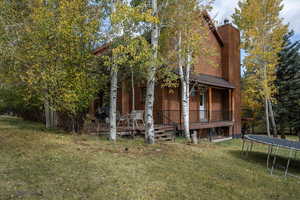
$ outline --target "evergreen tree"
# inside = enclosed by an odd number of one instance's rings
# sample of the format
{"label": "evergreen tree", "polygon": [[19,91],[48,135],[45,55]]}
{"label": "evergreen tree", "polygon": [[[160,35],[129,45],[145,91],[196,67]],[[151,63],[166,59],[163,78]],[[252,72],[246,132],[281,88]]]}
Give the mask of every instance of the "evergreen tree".
{"label": "evergreen tree", "polygon": [[281,137],[285,138],[285,129],[289,127],[298,131],[300,127],[300,100],[299,102],[300,96],[300,55],[299,51],[300,47],[300,41],[292,42],[291,39],[294,34],[293,30],[284,36],[284,43],[282,51],[279,54],[279,63],[277,66],[277,78],[275,81],[276,87],[278,88],[278,92],[276,96],[277,103],[275,107],[277,114],[277,118],[280,128]]}

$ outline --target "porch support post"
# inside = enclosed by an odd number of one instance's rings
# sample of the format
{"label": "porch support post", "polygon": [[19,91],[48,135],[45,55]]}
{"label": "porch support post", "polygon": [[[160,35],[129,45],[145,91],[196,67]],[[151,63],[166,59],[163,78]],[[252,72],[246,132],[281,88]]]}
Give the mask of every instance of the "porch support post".
{"label": "porch support post", "polygon": [[[130,107],[131,101],[129,93],[127,89],[127,85],[126,81],[123,81],[121,86],[119,94],[120,94],[119,98],[120,102],[119,108],[120,114],[128,114],[130,111]],[[131,97],[134,98],[135,98],[135,96]]]}
{"label": "porch support post", "polygon": [[[230,121],[234,122],[234,115],[235,117],[234,110],[234,102],[233,93],[233,89],[229,89],[228,98],[229,96],[229,111],[228,109],[229,119]],[[235,127],[231,126],[229,128],[229,135],[233,136],[231,135],[235,134],[233,133],[234,128]]]}
{"label": "porch support post", "polygon": [[231,91],[231,96],[232,102],[231,100],[232,114],[232,121],[235,122],[235,102],[234,93],[231,89],[232,93]]}
{"label": "porch support post", "polygon": [[229,120],[232,121],[233,115],[232,111],[233,107],[232,102],[232,89],[229,89],[228,94],[228,104],[229,102],[228,108]]}
{"label": "porch support post", "polygon": [[208,88],[208,115],[209,113],[208,119],[209,123],[212,119],[212,88],[210,88],[212,87]]}
{"label": "porch support post", "polygon": [[[169,89],[167,88],[160,88],[161,92],[161,101],[162,101],[160,114],[161,116],[161,123],[163,124],[167,123],[167,121],[164,116],[167,115],[168,119],[170,118],[170,112],[168,110],[168,95]],[[180,102],[180,99],[179,100]]]}

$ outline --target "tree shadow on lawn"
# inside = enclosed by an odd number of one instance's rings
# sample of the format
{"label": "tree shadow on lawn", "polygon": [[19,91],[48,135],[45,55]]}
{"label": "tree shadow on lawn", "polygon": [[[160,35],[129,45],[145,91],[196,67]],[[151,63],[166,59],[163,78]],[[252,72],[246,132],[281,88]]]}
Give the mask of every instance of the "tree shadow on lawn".
{"label": "tree shadow on lawn", "polygon": [[[235,157],[242,160],[246,162],[258,164],[266,168],[267,168],[267,158],[268,154],[267,153],[254,151],[248,153],[248,155],[242,154],[242,150],[230,150],[229,153]],[[289,169],[289,173],[292,173],[298,176],[300,176],[300,161],[299,159],[300,153],[297,154],[299,154],[296,159],[292,158],[290,162]],[[276,164],[275,168],[283,173],[287,164],[288,158],[288,156],[283,156],[281,153],[276,159]],[[269,162],[269,167],[271,168],[273,160],[273,156],[271,156]]]}

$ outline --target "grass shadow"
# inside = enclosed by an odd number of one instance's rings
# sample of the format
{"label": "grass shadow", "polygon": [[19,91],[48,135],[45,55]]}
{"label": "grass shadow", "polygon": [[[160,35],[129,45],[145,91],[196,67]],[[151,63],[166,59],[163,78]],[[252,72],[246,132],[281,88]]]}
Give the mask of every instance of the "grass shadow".
{"label": "grass shadow", "polygon": [[[229,153],[236,158],[241,159],[247,162],[250,162],[261,165],[262,166],[267,168],[267,158],[268,154],[263,152],[253,151],[248,153],[248,155],[242,154],[242,151],[240,150],[229,150]],[[289,167],[289,173],[292,173],[296,175],[300,176],[300,161],[298,156],[296,159],[291,159]],[[284,172],[286,165],[287,165],[288,157],[283,155],[278,155],[276,159],[276,166],[275,166],[277,170]],[[273,158],[275,157],[270,157],[269,166],[272,166]]]}
{"label": "grass shadow", "polygon": [[27,121],[17,117],[7,116],[0,116],[0,122],[9,126],[10,127],[0,127],[0,129],[17,129],[33,131],[48,132],[55,134],[66,134],[68,133],[58,129],[46,129],[45,125],[39,122],[37,122]]}

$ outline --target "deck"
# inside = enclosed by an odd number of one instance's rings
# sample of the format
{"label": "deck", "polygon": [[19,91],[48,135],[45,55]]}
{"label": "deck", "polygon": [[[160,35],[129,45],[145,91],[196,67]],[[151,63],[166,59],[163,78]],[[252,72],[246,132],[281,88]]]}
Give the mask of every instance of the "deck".
{"label": "deck", "polygon": [[[176,126],[172,125],[165,125],[157,124],[154,126],[155,134],[155,139],[158,141],[173,141],[175,140],[175,136]],[[141,125],[135,128],[124,126],[117,127],[117,132],[118,136],[125,136],[134,137],[139,135],[144,137],[145,133],[145,127]],[[109,126],[102,124],[101,125],[97,131],[97,126],[94,122],[85,127],[86,132],[98,135],[108,135],[109,133]]]}
{"label": "deck", "polygon": [[[133,128],[134,127],[120,126],[118,127],[117,128],[117,132],[133,132],[131,131],[143,132],[145,131],[145,127],[144,126],[140,126]],[[156,124],[155,126],[154,124],[154,129],[156,130],[160,129],[158,130],[165,130],[174,129],[174,126],[168,125]],[[105,126],[100,126],[99,132],[109,132],[109,127]],[[94,128],[96,132],[96,125]]]}
{"label": "deck", "polygon": [[[229,127],[234,125],[234,122],[232,121],[218,121],[214,122],[206,122],[192,123],[190,124],[190,128],[191,130],[204,129],[222,127]],[[121,126],[117,127],[117,132],[132,132],[134,131],[142,133],[145,131],[145,127],[141,125],[135,128],[126,126]],[[104,124],[101,124],[98,131],[97,130],[97,125],[95,124],[91,124],[86,130],[89,132],[100,132],[104,133],[105,132],[109,132],[109,126]],[[175,125],[171,125],[155,124],[154,127],[155,130],[168,130],[172,129],[173,130],[175,129]],[[183,130],[183,124],[177,124],[177,130]]]}
{"label": "deck", "polygon": [[[190,128],[191,130],[204,129],[212,128],[223,127],[228,127],[233,126],[234,122],[232,121],[218,121],[216,122],[206,122],[192,123],[190,124]],[[183,124],[179,124],[177,128],[179,129],[177,130],[183,130]]]}
{"label": "deck", "polygon": [[[174,141],[175,137],[178,133],[175,132],[178,131],[182,131],[183,129],[183,124],[166,125],[160,124],[156,124],[154,125],[155,133],[155,138],[159,141]],[[212,128],[225,127],[229,127],[233,126],[234,122],[232,121],[217,121],[213,122],[207,122],[191,123],[190,126],[190,130],[208,129]],[[121,126],[117,127],[117,134],[120,136],[125,136],[134,137],[139,135],[144,137],[145,133],[145,127],[142,125],[140,125],[136,127],[135,128],[126,126]],[[97,123],[93,123],[86,127],[85,131],[93,134],[100,135],[108,135],[110,130],[108,125],[106,124],[100,124],[97,131]],[[210,137],[210,141],[213,141],[213,139],[224,139],[225,135],[207,135],[207,137]]]}

